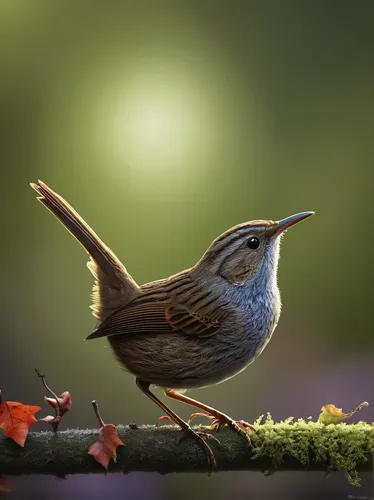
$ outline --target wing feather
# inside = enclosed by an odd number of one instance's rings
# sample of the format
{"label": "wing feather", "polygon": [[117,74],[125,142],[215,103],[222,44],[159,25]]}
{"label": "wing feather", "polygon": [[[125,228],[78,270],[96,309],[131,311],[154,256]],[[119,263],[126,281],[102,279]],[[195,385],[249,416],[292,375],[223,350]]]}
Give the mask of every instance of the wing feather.
{"label": "wing feather", "polygon": [[178,303],[171,303],[167,301],[143,301],[139,301],[135,300],[127,306],[117,311],[110,316],[102,323],[97,328],[87,339],[91,339],[116,335],[147,334],[166,334],[174,331],[178,331],[182,334],[205,336],[210,336],[217,332],[220,327],[222,322],[229,314],[224,304],[208,310],[204,294],[200,303],[200,308],[198,299],[194,301],[195,309]]}

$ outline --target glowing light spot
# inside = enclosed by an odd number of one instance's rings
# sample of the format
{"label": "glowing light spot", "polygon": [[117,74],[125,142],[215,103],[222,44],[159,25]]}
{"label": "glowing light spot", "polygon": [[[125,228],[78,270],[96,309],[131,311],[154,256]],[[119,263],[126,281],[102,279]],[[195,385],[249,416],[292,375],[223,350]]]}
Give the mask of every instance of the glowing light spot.
{"label": "glowing light spot", "polygon": [[186,114],[186,110],[181,106],[176,105],[171,99],[155,95],[144,98],[139,104],[135,103],[131,114],[128,118],[127,126],[129,134],[129,138],[133,141],[134,147],[147,150],[147,154],[165,155],[166,150],[175,152],[183,147],[184,137],[189,133],[187,125]]}
{"label": "glowing light spot", "polygon": [[207,88],[199,82],[180,71],[168,71],[151,73],[145,72],[139,75],[126,85],[122,92],[118,91],[119,96],[115,104],[113,126],[111,131],[114,135],[114,147],[128,165],[135,165],[139,168],[164,170],[177,167],[188,162],[191,166],[207,149],[207,143],[213,136],[214,121],[211,114],[211,104],[207,95]]}

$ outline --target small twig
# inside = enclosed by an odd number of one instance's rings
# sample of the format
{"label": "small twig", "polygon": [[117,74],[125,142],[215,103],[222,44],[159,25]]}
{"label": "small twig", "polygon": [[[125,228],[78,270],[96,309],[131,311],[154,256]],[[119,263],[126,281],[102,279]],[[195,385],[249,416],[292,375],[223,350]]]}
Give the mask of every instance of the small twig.
{"label": "small twig", "polygon": [[352,416],[357,412],[361,410],[362,406],[363,407],[369,406],[369,403],[365,401],[364,402],[360,404],[352,411],[345,416],[348,418]]}
{"label": "small twig", "polygon": [[92,405],[94,409],[96,416],[100,425],[100,427],[104,427],[105,425],[100,414],[98,405],[94,399],[92,402]]}
{"label": "small twig", "polygon": [[[48,386],[45,380],[45,374],[41,374],[39,370],[35,367],[35,371],[38,377],[41,379],[44,386],[47,391],[53,396],[56,401],[57,407],[56,405],[55,412],[55,416],[59,421],[61,417],[61,410],[59,401],[58,397],[54,391]],[[53,430],[55,432],[57,432],[58,428],[58,422],[52,424]]]}

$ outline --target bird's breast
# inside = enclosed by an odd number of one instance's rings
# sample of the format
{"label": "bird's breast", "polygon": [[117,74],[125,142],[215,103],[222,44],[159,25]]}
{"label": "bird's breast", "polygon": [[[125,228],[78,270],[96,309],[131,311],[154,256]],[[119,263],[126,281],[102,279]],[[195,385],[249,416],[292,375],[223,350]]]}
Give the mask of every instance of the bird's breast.
{"label": "bird's breast", "polygon": [[259,291],[253,290],[248,294],[242,293],[240,296],[232,297],[232,303],[234,307],[233,319],[235,317],[234,321],[227,323],[235,324],[236,328],[232,329],[230,324],[227,324],[221,333],[222,337],[228,335],[232,337],[229,347],[226,351],[226,355],[232,367],[234,372],[232,376],[241,371],[259,356],[271,338],[279,319],[281,306],[279,289],[275,286]]}

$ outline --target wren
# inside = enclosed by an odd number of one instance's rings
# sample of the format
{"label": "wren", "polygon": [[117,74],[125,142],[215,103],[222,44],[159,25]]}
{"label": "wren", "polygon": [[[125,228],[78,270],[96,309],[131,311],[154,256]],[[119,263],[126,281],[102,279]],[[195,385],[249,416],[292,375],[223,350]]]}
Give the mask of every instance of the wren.
{"label": "wren", "polygon": [[[52,212],[75,237],[90,255],[88,266],[95,279],[91,307],[100,324],[87,339],[107,337],[116,356],[123,366],[136,377],[136,385],[167,414],[158,420],[167,419],[179,426],[185,434],[194,437],[205,450],[210,468],[216,467],[215,457],[207,441],[212,435],[191,428],[190,421],[195,416],[205,416],[213,420],[211,427],[217,429],[226,424],[250,441],[248,429],[254,429],[248,422],[234,420],[225,414],[185,395],[186,390],[220,383],[238,374],[257,358],[269,341],[279,320],[281,305],[277,279],[280,237],[286,229],[311,216],[314,212],[303,212],[279,221],[257,220],[237,225],[216,238],[196,265],[173,276],[139,286],[114,254],[70,205],[43,182],[31,185],[38,194],[39,201]],[[150,391],[151,384],[163,388],[167,396],[194,406],[206,413],[194,413],[188,423],[183,420]]]}

